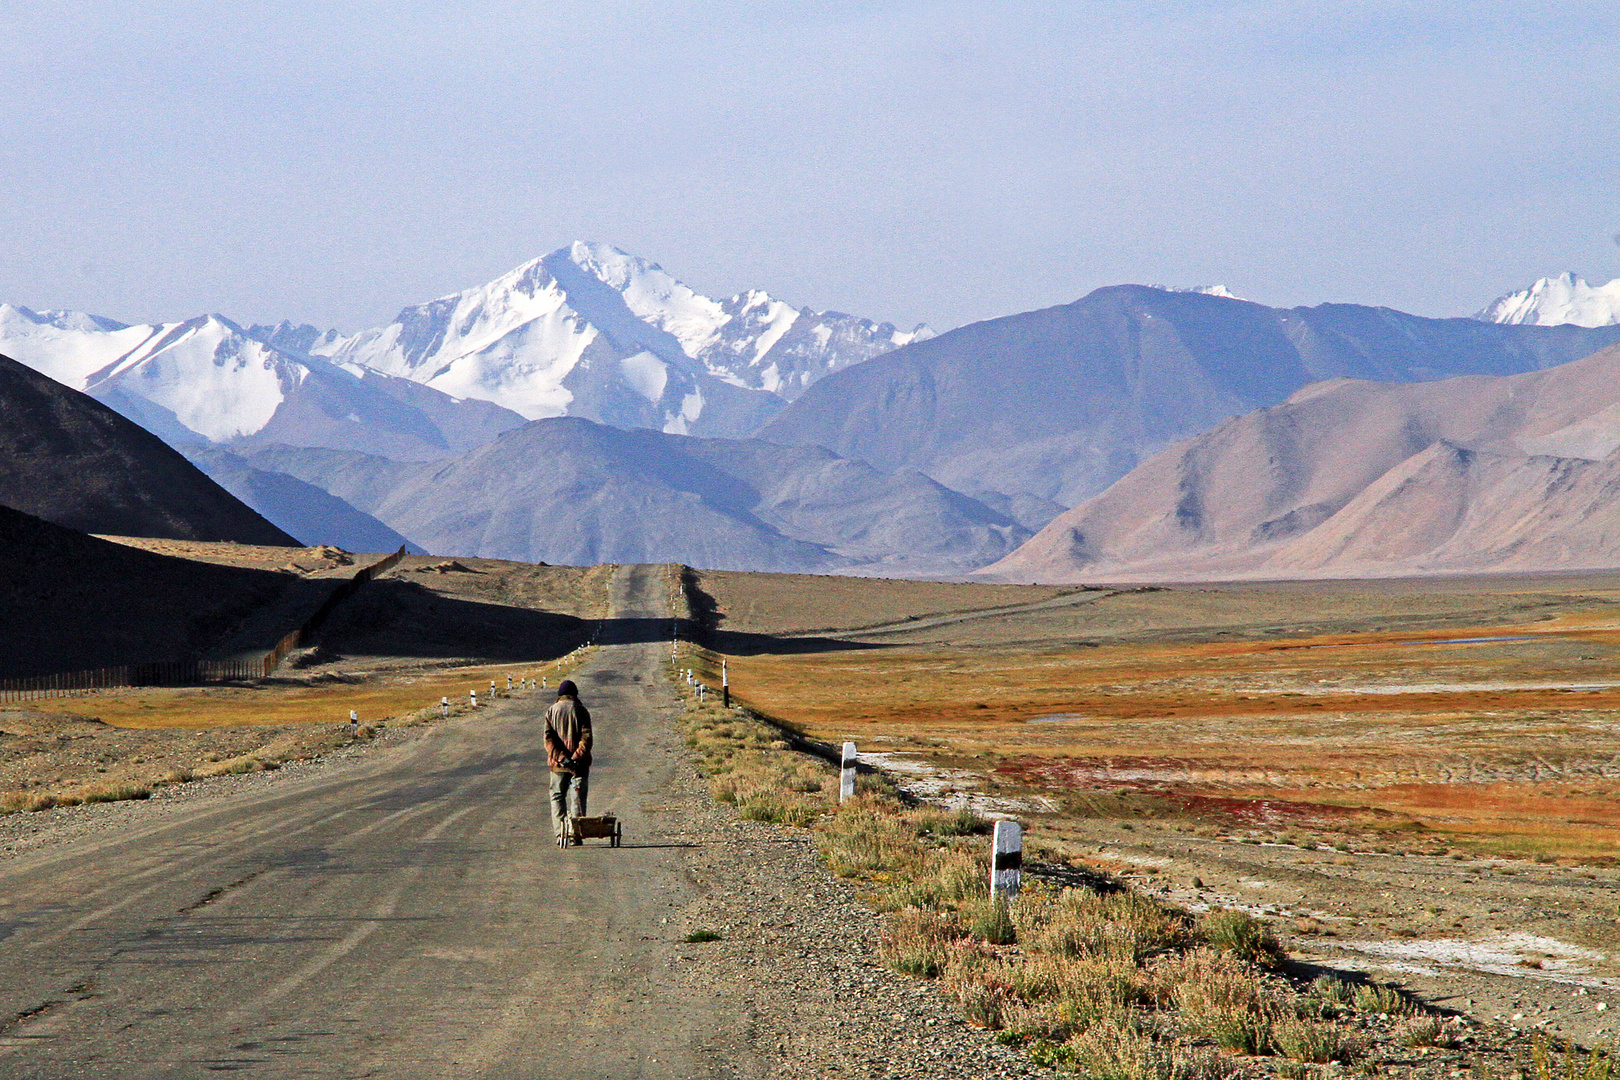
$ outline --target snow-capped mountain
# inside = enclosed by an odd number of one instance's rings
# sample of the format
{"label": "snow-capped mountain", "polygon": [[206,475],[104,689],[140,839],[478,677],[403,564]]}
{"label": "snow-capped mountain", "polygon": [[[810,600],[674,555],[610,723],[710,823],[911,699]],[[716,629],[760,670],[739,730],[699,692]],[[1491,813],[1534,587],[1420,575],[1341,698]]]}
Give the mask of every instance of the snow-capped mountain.
{"label": "snow-capped mountain", "polygon": [[445,456],[480,444],[523,421],[518,416],[484,402],[461,402],[413,383],[377,373],[348,371],[320,358],[292,355],[252,336],[226,318],[209,314],[178,323],[129,326],[92,315],[0,305],[0,353],[103,402],[173,445],[288,443],[363,449],[410,458]]}
{"label": "snow-capped mountain", "polygon": [[1571,324],[1589,328],[1620,324],[1620,278],[1603,285],[1591,285],[1573,273],[1540,279],[1527,288],[1498,298],[1474,317],[1484,321],[1506,324],[1556,325]]}
{"label": "snow-capped mountain", "polygon": [[605,244],[576,242],[483,285],[405,309],[390,325],[345,336],[307,326],[254,327],[250,332],[281,349],[327,358],[351,371],[373,370],[407,378],[453,395],[498,403],[532,419],[572,414],[623,427],[650,427],[670,433],[748,434],[820,377],[933,334],[925,325],[908,332],[845,314],[798,309],[756,290],[720,302],[693,291],[657,265]]}

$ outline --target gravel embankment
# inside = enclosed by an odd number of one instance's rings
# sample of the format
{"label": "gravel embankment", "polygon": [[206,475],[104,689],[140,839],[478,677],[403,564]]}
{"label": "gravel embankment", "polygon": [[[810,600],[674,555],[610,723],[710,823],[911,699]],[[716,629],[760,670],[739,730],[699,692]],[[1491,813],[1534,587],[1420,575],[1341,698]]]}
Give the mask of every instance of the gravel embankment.
{"label": "gravel embankment", "polygon": [[1044,1074],[1021,1051],[996,1044],[990,1033],[966,1025],[956,1005],[935,986],[891,972],[878,957],[880,917],[860,900],[855,887],[834,877],[821,861],[808,830],[744,821],[709,796],[706,783],[693,768],[683,769],[680,790],[669,793],[689,817],[692,873],[706,895],[683,912],[683,934],[706,929],[722,935],[722,940],[683,946],[678,963],[684,978],[694,983],[735,985],[755,1024],[750,1038],[765,1078],[844,1076],[883,1078],[1008,1078]]}

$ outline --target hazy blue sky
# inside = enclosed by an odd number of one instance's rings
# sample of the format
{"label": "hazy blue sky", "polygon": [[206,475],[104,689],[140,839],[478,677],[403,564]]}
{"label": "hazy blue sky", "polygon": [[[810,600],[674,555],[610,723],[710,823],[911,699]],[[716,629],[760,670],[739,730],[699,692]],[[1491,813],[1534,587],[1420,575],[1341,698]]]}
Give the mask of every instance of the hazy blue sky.
{"label": "hazy blue sky", "polygon": [[716,295],[760,286],[789,301],[937,328],[1071,300],[1107,282],[1220,283],[1264,303],[1372,302],[1429,314],[1468,314],[1500,292],[1565,268],[1605,281],[1620,271],[1620,5],[1605,3],[888,3],[376,2],[0,3],[0,102],[8,150],[0,160],[0,299],[143,320],[219,311],[243,321],[289,318],[351,330],[385,321],[401,306],[475,284],[577,237],[614,242]]}

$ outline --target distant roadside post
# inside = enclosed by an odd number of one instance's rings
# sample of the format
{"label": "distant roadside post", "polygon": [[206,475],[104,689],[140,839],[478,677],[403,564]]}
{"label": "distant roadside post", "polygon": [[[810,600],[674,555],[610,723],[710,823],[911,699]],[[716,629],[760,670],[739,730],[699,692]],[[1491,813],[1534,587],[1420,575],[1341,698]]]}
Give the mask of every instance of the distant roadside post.
{"label": "distant roadside post", "polygon": [[728,678],[727,660],[722,658],[722,704],[724,708],[730,708],[729,677]]}
{"label": "distant roadside post", "polygon": [[349,718],[351,727],[351,729],[357,729],[359,723],[357,710],[350,710]]}
{"label": "distant roadside post", "polygon": [[447,696],[441,696],[441,718],[447,718],[448,716],[449,705]]}
{"label": "distant roadside post", "polygon": [[842,749],[840,779],[840,802],[853,797],[855,792],[857,752],[855,743],[847,740],[843,745]]}
{"label": "distant roadside post", "polygon": [[990,874],[990,890],[992,899],[1009,900],[1018,895],[1021,883],[1021,827],[1017,822],[1008,820],[997,820],[994,826],[992,841],[992,860]]}
{"label": "distant roadside post", "polygon": [[478,708],[476,693],[476,689],[470,691],[470,707],[474,709]]}
{"label": "distant roadside post", "polygon": [[513,689],[513,677],[510,673],[507,676],[507,688],[509,692]]}

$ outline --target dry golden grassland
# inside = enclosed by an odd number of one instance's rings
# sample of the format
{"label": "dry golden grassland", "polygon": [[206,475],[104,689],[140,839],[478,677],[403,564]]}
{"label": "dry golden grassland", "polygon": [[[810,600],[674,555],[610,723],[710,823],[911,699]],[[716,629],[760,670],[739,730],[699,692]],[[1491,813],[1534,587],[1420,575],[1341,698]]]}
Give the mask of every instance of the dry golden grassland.
{"label": "dry golden grassland", "polygon": [[[1106,803],[1125,813],[1192,819],[1264,840],[1307,837],[1401,849],[1465,849],[1602,862],[1620,852],[1620,620],[1606,595],[1501,599],[1502,619],[1463,604],[1443,629],[1314,633],[1323,616],[1307,591],[1293,598],[1296,619],[1238,633],[1212,625],[1131,627],[1083,642],[1028,641],[1010,646],[986,641],[988,619],[973,620],[973,645],[902,641],[876,648],[854,631],[845,650],[730,656],[731,687],[739,699],[818,738],[926,754],[943,767],[976,770],[999,792],[1047,795],[1071,813],[1094,814]],[[1110,602],[1101,599],[1071,615],[1070,637],[1108,625]],[[1177,592],[1122,595],[1118,605],[1173,607]],[[1406,598],[1375,594],[1358,602],[1398,614]],[[1188,598],[1207,618],[1210,601],[1196,593]],[[1025,634],[1014,617],[1004,636]]]}
{"label": "dry golden grassland", "polygon": [[[40,702],[38,708],[0,711],[0,813],[41,810],[58,806],[149,797],[155,788],[214,776],[273,770],[290,761],[309,760],[355,741],[373,738],[379,729],[431,722],[441,716],[440,697],[450,697],[452,717],[470,711],[470,689],[477,688],[481,705],[490,703],[489,681],[497,681],[496,700],[508,698],[505,676],[544,678],[552,688],[589,656],[583,651],[545,665],[490,665],[435,672],[345,683],[325,679],[308,686],[273,682],[248,687],[130,690]],[[348,723],[349,709],[356,709],[362,722],[355,728]]]}
{"label": "dry golden grassland", "polygon": [[366,722],[395,718],[436,706],[441,697],[449,697],[454,706],[468,705],[472,690],[487,698],[492,679],[504,697],[508,674],[516,680],[545,677],[554,687],[560,669],[556,663],[483,665],[406,674],[335,676],[310,680],[271,679],[242,686],[106,690],[82,697],[52,700],[51,711],[97,720],[114,727],[151,729],[347,722],[352,709]]}
{"label": "dry golden grassland", "polygon": [[[831,870],[860,884],[872,903],[888,914],[883,959],[898,972],[940,982],[971,1023],[997,1032],[999,1041],[1025,1048],[1037,1063],[1062,1071],[1125,1080],[1215,1080],[1243,1076],[1379,1075],[1429,1054],[1442,1075],[1563,1077],[1608,1077],[1612,1062],[1605,1055],[1555,1048],[1551,1041],[1498,1039],[1466,1019],[1435,1014],[1390,985],[1284,975],[1282,950],[1265,926],[1241,911],[1213,910],[1198,916],[1102,878],[1093,887],[1075,888],[1034,879],[1011,904],[989,898],[986,836],[990,823],[971,811],[908,805],[882,776],[862,775],[855,799],[837,803],[835,774],[829,764],[791,751],[781,732],[744,710],[726,710],[687,694],[686,735],[715,796],[754,820],[812,827]],[[699,652],[680,661],[706,674],[719,665],[716,656]]]}

